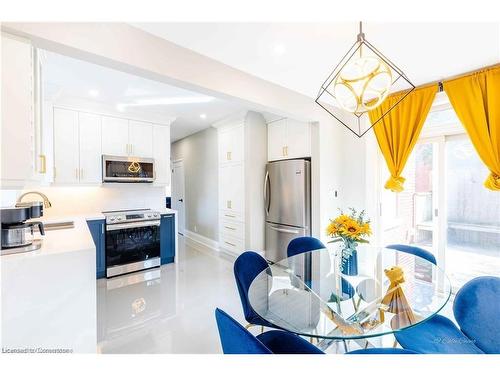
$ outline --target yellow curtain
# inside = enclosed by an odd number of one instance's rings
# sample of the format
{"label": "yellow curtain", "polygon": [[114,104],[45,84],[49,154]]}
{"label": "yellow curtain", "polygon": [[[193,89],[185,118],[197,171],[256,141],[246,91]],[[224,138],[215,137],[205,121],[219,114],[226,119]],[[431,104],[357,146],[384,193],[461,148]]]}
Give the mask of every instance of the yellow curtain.
{"label": "yellow curtain", "polygon": [[485,71],[479,72],[444,83],[443,86],[456,113],[466,130],[473,144],[481,159],[490,170],[490,174],[484,183],[485,188],[500,192],[500,66]]}
{"label": "yellow curtain", "polygon": [[[395,192],[400,192],[404,190],[403,186],[405,179],[401,174],[418,138],[433,101],[438,88],[436,84],[414,90],[398,104],[374,126],[374,130],[379,146],[384,157],[391,175],[390,179],[385,183],[385,188]],[[372,124],[378,119],[390,108],[400,100],[404,93],[400,93],[388,97],[380,106],[369,112],[370,120]]]}

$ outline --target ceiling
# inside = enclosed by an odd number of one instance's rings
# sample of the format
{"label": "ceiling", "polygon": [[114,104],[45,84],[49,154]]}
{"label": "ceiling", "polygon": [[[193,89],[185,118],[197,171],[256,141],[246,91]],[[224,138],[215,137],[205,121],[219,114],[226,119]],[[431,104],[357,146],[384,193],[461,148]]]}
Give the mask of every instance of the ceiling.
{"label": "ceiling", "polygon": [[[174,118],[171,128],[171,138],[172,142],[209,127],[213,123],[243,109],[241,105],[154,81],[46,51],[43,51],[43,69],[42,73],[44,96],[56,103],[121,113],[151,121],[169,121]],[[173,101],[177,104],[164,104]]]}
{"label": "ceiling", "polygon": [[[256,76],[312,97],[317,95],[319,87],[354,42],[358,31],[358,25],[354,23],[136,23],[132,25],[177,44]],[[367,40],[376,47],[404,71],[410,80],[417,85],[458,74],[500,62],[500,29],[498,23],[366,23],[363,27]]]}

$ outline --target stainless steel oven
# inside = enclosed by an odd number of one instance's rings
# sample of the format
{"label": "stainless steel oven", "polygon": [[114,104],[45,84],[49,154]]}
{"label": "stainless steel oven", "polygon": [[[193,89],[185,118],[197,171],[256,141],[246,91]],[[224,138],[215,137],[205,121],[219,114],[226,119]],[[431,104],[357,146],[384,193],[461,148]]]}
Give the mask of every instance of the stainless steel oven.
{"label": "stainless steel oven", "polygon": [[105,252],[106,264],[106,276],[111,277],[123,274],[160,266],[160,213],[149,210],[132,210],[128,211],[119,211],[105,212],[106,222]]}
{"label": "stainless steel oven", "polygon": [[107,182],[130,183],[130,182],[149,183],[154,182],[155,176],[155,170],[154,159],[150,158],[124,157],[118,156],[102,155],[102,178],[103,182]]}

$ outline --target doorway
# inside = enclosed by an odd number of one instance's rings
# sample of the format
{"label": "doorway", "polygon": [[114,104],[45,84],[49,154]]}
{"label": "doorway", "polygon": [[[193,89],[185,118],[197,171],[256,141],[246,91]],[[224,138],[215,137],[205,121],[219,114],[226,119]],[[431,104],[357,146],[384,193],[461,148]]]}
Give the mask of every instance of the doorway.
{"label": "doorway", "polygon": [[178,233],[184,236],[185,228],[185,181],[184,164],[182,159],[173,161],[172,172],[172,208],[177,211],[178,215]]}
{"label": "doorway", "polygon": [[[405,167],[403,175],[406,179],[404,191],[396,194],[385,189],[380,193],[380,237],[382,245],[398,243],[415,245],[433,253],[437,260],[438,266],[444,269],[450,280],[454,293],[468,281],[475,277],[487,275],[500,276],[500,198],[497,193],[484,188],[483,182],[490,172],[480,159],[471,142],[451,108],[443,108],[442,104],[440,109],[430,113],[419,141],[416,145]],[[379,170],[381,182],[388,179],[388,169],[382,159]],[[452,121],[457,126],[451,127]]]}

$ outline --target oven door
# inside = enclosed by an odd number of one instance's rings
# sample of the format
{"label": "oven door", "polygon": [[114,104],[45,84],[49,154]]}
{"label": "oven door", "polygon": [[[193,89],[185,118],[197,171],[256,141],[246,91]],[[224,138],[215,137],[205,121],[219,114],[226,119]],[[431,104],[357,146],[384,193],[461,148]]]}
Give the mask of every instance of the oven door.
{"label": "oven door", "polygon": [[111,224],[106,226],[106,235],[105,248],[107,277],[110,277],[143,269],[160,266],[160,220],[153,220],[147,221],[116,224]]}

